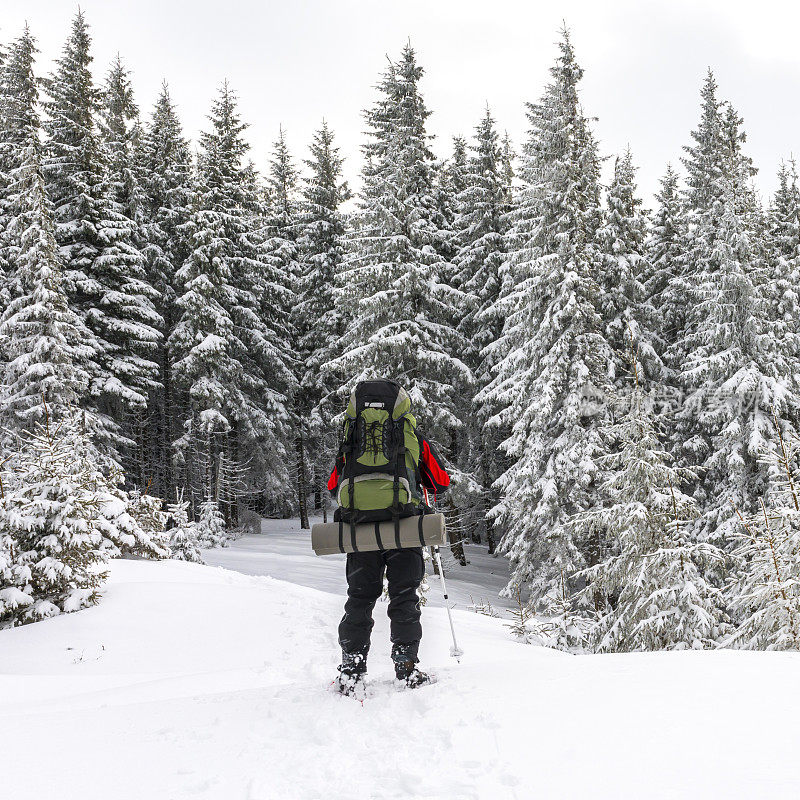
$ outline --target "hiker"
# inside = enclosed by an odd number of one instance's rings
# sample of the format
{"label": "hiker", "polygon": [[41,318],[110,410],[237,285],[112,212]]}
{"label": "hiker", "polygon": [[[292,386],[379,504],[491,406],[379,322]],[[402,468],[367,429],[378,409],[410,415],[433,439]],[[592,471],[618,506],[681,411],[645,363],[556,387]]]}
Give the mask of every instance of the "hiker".
{"label": "hiker", "polygon": [[[343,440],[327,487],[339,503],[333,519],[343,525],[380,522],[433,512],[427,501],[429,491],[435,498],[449,486],[450,478],[432,447],[417,431],[408,393],[392,380],[360,382],[352,392],[346,412]],[[430,681],[430,677],[416,667],[422,633],[418,589],[425,573],[422,547],[348,553],[346,567],[348,598],[338,632],[342,653],[338,688],[344,694],[354,694],[366,672],[374,605],[382,593],[384,571],[388,581],[392,652],[396,678],[407,686],[414,688]]]}

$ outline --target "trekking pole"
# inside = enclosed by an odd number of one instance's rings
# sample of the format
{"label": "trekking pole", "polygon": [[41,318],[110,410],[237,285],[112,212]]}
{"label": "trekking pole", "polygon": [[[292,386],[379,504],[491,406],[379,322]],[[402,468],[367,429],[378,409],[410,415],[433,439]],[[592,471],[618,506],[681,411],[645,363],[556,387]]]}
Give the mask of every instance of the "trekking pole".
{"label": "trekking pole", "polygon": [[448,594],[440,554],[439,545],[434,545],[433,551],[441,582],[453,643],[450,652],[451,657],[455,657],[460,664],[460,658],[464,652],[458,647],[454,627],[450,606],[448,602]]}

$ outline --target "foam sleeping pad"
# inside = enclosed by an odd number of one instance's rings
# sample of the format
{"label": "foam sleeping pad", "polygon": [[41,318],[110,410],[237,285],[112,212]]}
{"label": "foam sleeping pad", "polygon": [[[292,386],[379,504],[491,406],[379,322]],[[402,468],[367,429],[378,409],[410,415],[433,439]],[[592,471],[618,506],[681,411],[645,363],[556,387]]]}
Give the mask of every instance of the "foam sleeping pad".
{"label": "foam sleeping pad", "polygon": [[399,521],[399,542],[393,521],[359,524],[355,526],[355,533],[353,537],[349,523],[344,523],[341,528],[338,522],[316,524],[312,526],[312,547],[317,555],[326,555],[340,553],[376,551],[438,545],[445,544],[445,523],[443,514],[436,513],[403,518]]}

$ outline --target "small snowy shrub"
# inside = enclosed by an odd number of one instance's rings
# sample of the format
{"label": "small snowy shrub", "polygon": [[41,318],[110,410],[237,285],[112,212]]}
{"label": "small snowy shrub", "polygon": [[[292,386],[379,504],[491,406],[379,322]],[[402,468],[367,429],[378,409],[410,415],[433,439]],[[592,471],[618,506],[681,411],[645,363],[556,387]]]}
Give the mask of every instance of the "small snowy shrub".
{"label": "small snowy shrub", "polygon": [[172,526],[167,532],[169,536],[169,546],[173,559],[203,563],[199,550],[196,524],[190,521],[188,515],[188,502],[183,500],[182,495],[179,495],[175,503],[168,505],[168,515]]}
{"label": "small snowy shrub", "polygon": [[471,595],[470,598],[470,605],[466,607],[474,613],[494,618],[500,617],[500,615],[488,600],[481,597],[476,602]]}
{"label": "small snowy shrub", "polygon": [[95,488],[101,512],[101,521],[104,537],[103,547],[111,558],[130,556],[155,559],[167,558],[169,554],[163,534],[164,524],[161,519],[160,500],[142,494],[136,489],[129,495],[123,490],[124,476],[120,470],[113,468],[108,476],[98,475]]}
{"label": "small snowy shrub", "polygon": [[561,581],[558,585],[551,588],[539,602],[543,614],[535,616],[531,607],[523,603],[518,589],[515,598],[518,606],[510,612],[512,623],[506,625],[517,639],[526,643],[559,650],[575,654],[584,652],[588,645],[590,632],[594,621],[592,617],[575,608],[575,598],[569,592],[562,573]]}
{"label": "small snowy shrub", "polygon": [[102,548],[105,522],[95,487],[104,480],[92,457],[82,426],[74,415],[68,415],[56,426],[48,418],[21,435],[19,451],[9,464],[0,505],[0,525],[4,543],[0,557],[0,620],[12,624],[21,624],[77,610],[96,602],[106,573],[101,569],[107,558]]}
{"label": "small snowy shrub", "polygon": [[513,636],[520,641],[529,642],[530,632],[528,625],[529,620],[533,618],[533,611],[522,600],[521,589],[517,586],[514,596],[517,606],[508,612],[511,618],[511,622],[504,625],[509,628]]}
{"label": "small snowy shrub", "polygon": [[216,501],[212,499],[207,499],[201,505],[200,518],[196,526],[196,534],[199,547],[204,548],[211,548],[221,546],[227,546],[229,539],[224,520]]}

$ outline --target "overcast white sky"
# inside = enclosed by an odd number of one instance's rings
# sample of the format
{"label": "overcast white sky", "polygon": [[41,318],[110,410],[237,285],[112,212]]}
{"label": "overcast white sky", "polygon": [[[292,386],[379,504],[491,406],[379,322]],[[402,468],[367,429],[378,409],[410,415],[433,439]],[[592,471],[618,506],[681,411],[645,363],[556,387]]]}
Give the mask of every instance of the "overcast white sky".
{"label": "overcast white sky", "polygon": [[[638,0],[483,0],[134,0],[80,0],[93,31],[96,78],[101,79],[111,58],[119,51],[133,72],[139,106],[147,113],[164,78],[168,81],[189,137],[203,129],[211,98],[225,77],[238,93],[257,165],[263,169],[280,124],[285,127],[296,161],[305,156],[307,143],[323,116],[335,130],[351,177],[358,175],[363,125],[360,112],[373,101],[376,77],[410,38],[426,71],[423,86],[438,155],[449,155],[452,134],[470,134],[488,101],[498,122],[518,144],[525,134],[524,101],[538,99],[556,53],[555,42],[563,19],[571,27],[580,63],[584,66],[583,99],[586,112],[599,118],[595,128],[604,153],[611,156],[630,144],[639,168],[640,186],[648,201],[668,160],[677,162],[699,115],[699,88],[708,65],[715,69],[722,97],[731,100],[745,119],[750,152],[760,170],[759,184],[765,192],[773,190],[778,161],[800,150],[800,3],[774,0]],[[2,39],[16,37],[26,19],[40,42],[40,73],[46,72],[59,54],[77,4],[69,0],[2,0]]]}

